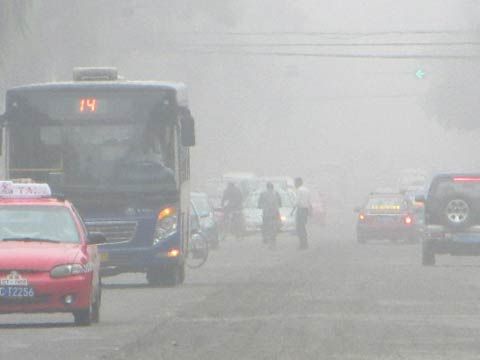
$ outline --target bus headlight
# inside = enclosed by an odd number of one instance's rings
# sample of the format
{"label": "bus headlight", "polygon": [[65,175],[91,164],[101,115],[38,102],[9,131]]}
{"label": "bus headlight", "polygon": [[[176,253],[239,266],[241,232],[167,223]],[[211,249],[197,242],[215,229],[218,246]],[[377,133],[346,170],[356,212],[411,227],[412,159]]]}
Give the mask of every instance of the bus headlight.
{"label": "bus headlight", "polygon": [[157,245],[169,236],[176,232],[177,228],[177,220],[176,209],[173,207],[168,207],[163,209],[158,213],[157,220],[153,242],[153,245]]}

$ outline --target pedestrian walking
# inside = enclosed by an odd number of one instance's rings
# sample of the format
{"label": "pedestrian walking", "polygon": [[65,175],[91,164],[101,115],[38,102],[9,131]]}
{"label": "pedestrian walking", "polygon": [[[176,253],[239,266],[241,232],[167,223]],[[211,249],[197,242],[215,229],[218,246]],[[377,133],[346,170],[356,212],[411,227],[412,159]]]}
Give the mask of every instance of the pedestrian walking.
{"label": "pedestrian walking", "polygon": [[272,183],[268,182],[266,186],[266,191],[262,192],[259,198],[258,206],[262,211],[262,231],[263,243],[268,244],[270,249],[275,249],[276,245],[276,237],[278,232],[280,217],[281,198],[278,192],[274,190],[274,187]]}
{"label": "pedestrian walking", "polygon": [[298,248],[302,250],[308,248],[308,236],[306,227],[309,215],[312,209],[309,190],[303,185],[303,179],[299,177],[295,179],[296,197],[296,204],[295,208],[296,214],[296,231],[299,238],[299,244]]}

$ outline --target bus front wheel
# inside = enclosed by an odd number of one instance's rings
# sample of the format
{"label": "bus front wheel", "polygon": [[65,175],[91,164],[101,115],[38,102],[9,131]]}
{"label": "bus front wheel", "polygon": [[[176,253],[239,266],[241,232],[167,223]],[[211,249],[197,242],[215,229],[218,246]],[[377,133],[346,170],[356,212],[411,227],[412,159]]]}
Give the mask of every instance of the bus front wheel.
{"label": "bus front wheel", "polygon": [[183,283],[185,278],[185,264],[175,264],[164,267],[152,267],[147,270],[146,277],[149,285],[154,286],[158,286],[173,287],[179,285]]}

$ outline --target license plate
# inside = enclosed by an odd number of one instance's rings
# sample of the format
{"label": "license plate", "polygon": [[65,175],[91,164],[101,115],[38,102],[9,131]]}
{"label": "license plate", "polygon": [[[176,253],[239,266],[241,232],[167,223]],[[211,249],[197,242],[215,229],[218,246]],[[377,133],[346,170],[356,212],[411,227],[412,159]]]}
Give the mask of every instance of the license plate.
{"label": "license plate", "polygon": [[105,262],[109,261],[109,253],[101,253],[100,256],[100,260],[101,262]]}
{"label": "license plate", "polygon": [[378,217],[377,220],[378,223],[385,224],[391,223],[393,222],[393,218],[391,217],[387,217],[381,216],[383,217]]}
{"label": "license plate", "polygon": [[33,298],[35,295],[34,289],[32,287],[24,286],[1,286],[0,289],[0,298]]}

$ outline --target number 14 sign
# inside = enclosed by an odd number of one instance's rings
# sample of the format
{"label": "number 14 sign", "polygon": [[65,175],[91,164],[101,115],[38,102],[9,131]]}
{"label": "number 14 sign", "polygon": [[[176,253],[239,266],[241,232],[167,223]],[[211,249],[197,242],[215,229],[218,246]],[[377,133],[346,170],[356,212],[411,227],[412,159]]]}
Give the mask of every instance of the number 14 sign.
{"label": "number 14 sign", "polygon": [[95,113],[97,109],[97,100],[93,98],[82,98],[84,99],[80,99],[80,104],[79,111],[82,113]]}

